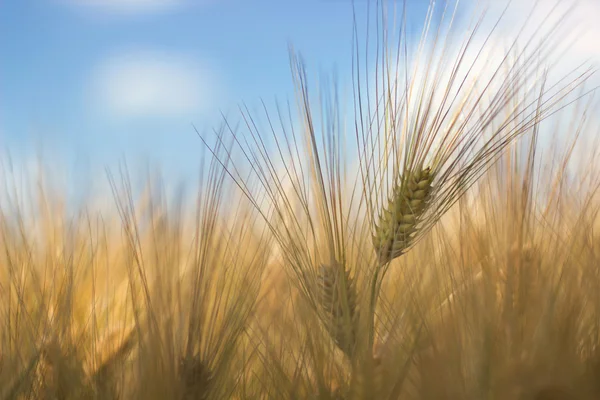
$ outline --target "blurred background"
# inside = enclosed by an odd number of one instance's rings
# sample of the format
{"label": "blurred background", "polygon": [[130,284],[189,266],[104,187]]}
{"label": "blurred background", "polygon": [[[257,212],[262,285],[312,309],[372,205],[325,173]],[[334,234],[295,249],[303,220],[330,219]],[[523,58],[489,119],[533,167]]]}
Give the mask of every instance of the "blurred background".
{"label": "blurred background", "polygon": [[[192,126],[205,133],[219,126],[223,115],[238,115],[238,106],[245,104],[252,108],[261,107],[261,98],[267,102],[293,100],[294,92],[289,67],[288,46],[292,45],[304,56],[312,81],[316,84],[320,73],[336,72],[343,98],[352,103],[352,37],[353,3],[359,29],[365,29],[368,9],[373,13],[375,2],[338,0],[271,1],[261,0],[2,0],[0,5],[0,149],[5,154],[9,153],[16,168],[34,169],[40,155],[54,167],[67,173],[67,180],[80,188],[104,181],[105,167],[113,168],[124,158],[138,166],[140,162],[158,166],[170,180],[180,182],[195,178],[201,144]],[[600,61],[600,27],[596,22],[600,14],[600,1],[580,0],[570,22],[576,37],[557,71],[565,71],[589,59]],[[492,38],[502,45],[503,36],[518,29],[534,5],[534,0],[521,0],[512,4],[503,23]],[[456,24],[469,24],[472,11],[486,3],[490,6],[488,23],[492,23],[505,7],[506,1],[481,2],[466,0],[459,3]],[[429,1],[408,0],[407,31],[417,44]],[[565,2],[542,0],[529,29],[557,4],[566,9]],[[596,76],[589,84],[599,84]]]}

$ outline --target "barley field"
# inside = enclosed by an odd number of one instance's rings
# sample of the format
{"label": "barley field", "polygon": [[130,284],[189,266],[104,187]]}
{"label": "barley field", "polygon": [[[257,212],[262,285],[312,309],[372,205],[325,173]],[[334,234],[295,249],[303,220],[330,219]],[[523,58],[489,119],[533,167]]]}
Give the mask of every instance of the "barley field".
{"label": "barley field", "polygon": [[493,48],[483,12],[476,11],[467,30],[455,29],[453,4],[431,2],[418,46],[408,46],[401,2],[374,3],[369,35],[359,29],[366,21],[354,21],[351,94],[342,96],[334,80],[320,79],[294,48],[288,50],[296,97],[287,102],[243,105],[210,132],[197,131],[198,156],[202,165],[196,185],[184,193],[172,189],[160,174],[148,174],[143,191],[132,186],[132,168],[106,172],[108,206],[91,202],[73,205],[45,173],[42,160],[38,179],[19,179],[8,159],[3,160],[0,229],[0,399],[582,399],[600,399],[600,182],[598,106],[590,80],[596,67],[585,63],[564,74],[551,68],[570,49],[561,12],[528,20],[518,35]]}

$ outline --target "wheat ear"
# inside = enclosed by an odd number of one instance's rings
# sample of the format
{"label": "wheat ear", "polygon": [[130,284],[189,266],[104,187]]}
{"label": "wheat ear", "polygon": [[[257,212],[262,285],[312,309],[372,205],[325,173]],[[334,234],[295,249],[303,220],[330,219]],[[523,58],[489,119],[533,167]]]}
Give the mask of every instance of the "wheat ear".
{"label": "wheat ear", "polygon": [[375,232],[373,236],[373,242],[381,266],[400,256],[409,248],[413,241],[413,234],[417,231],[419,222],[427,210],[431,199],[433,176],[431,169],[427,168],[418,168],[400,177],[399,181],[394,187],[392,195],[387,204],[379,215],[379,220],[375,227]]}
{"label": "wheat ear", "polygon": [[351,358],[355,349],[358,318],[357,297],[357,293],[354,281],[350,276],[349,272],[340,263],[334,263],[330,265],[322,265],[320,269],[319,278],[319,285],[320,299],[319,304],[322,309],[324,322],[327,330],[336,344],[347,356]]}
{"label": "wheat ear", "polygon": [[182,386],[182,400],[201,400],[209,398],[210,389],[213,382],[213,375],[209,369],[199,356],[184,357],[180,361],[180,368],[179,373]]}

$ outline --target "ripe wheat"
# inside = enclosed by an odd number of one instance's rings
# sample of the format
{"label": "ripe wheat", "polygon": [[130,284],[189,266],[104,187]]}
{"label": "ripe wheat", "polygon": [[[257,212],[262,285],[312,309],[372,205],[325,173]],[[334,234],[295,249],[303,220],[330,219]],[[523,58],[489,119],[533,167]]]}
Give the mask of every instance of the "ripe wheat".
{"label": "ripe wheat", "polygon": [[417,168],[412,172],[400,178],[400,182],[395,185],[392,196],[389,200],[386,208],[384,208],[375,227],[375,233],[373,237],[373,243],[381,265],[385,264],[402,255],[410,245],[414,234],[423,215],[427,211],[433,188],[432,184],[434,176],[429,167],[423,169]]}

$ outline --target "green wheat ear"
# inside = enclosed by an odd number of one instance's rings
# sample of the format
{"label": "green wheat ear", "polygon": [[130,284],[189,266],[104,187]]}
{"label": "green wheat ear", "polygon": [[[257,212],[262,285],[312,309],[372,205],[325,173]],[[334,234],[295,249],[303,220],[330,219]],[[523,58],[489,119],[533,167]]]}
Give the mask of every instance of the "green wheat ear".
{"label": "green wheat ear", "polygon": [[418,225],[430,204],[432,189],[433,175],[430,167],[423,169],[419,168],[400,177],[400,182],[396,184],[391,197],[379,216],[379,220],[375,227],[375,233],[373,237],[373,244],[378,256],[380,264],[383,265],[402,255],[412,243]]}
{"label": "green wheat ear", "polygon": [[332,265],[322,265],[320,269],[319,278],[319,283],[320,299],[319,304],[322,310],[325,326],[330,335],[336,344],[347,356],[351,358],[355,349],[358,319],[357,297],[357,293],[354,281],[350,276],[348,271],[339,263],[335,263]]}

